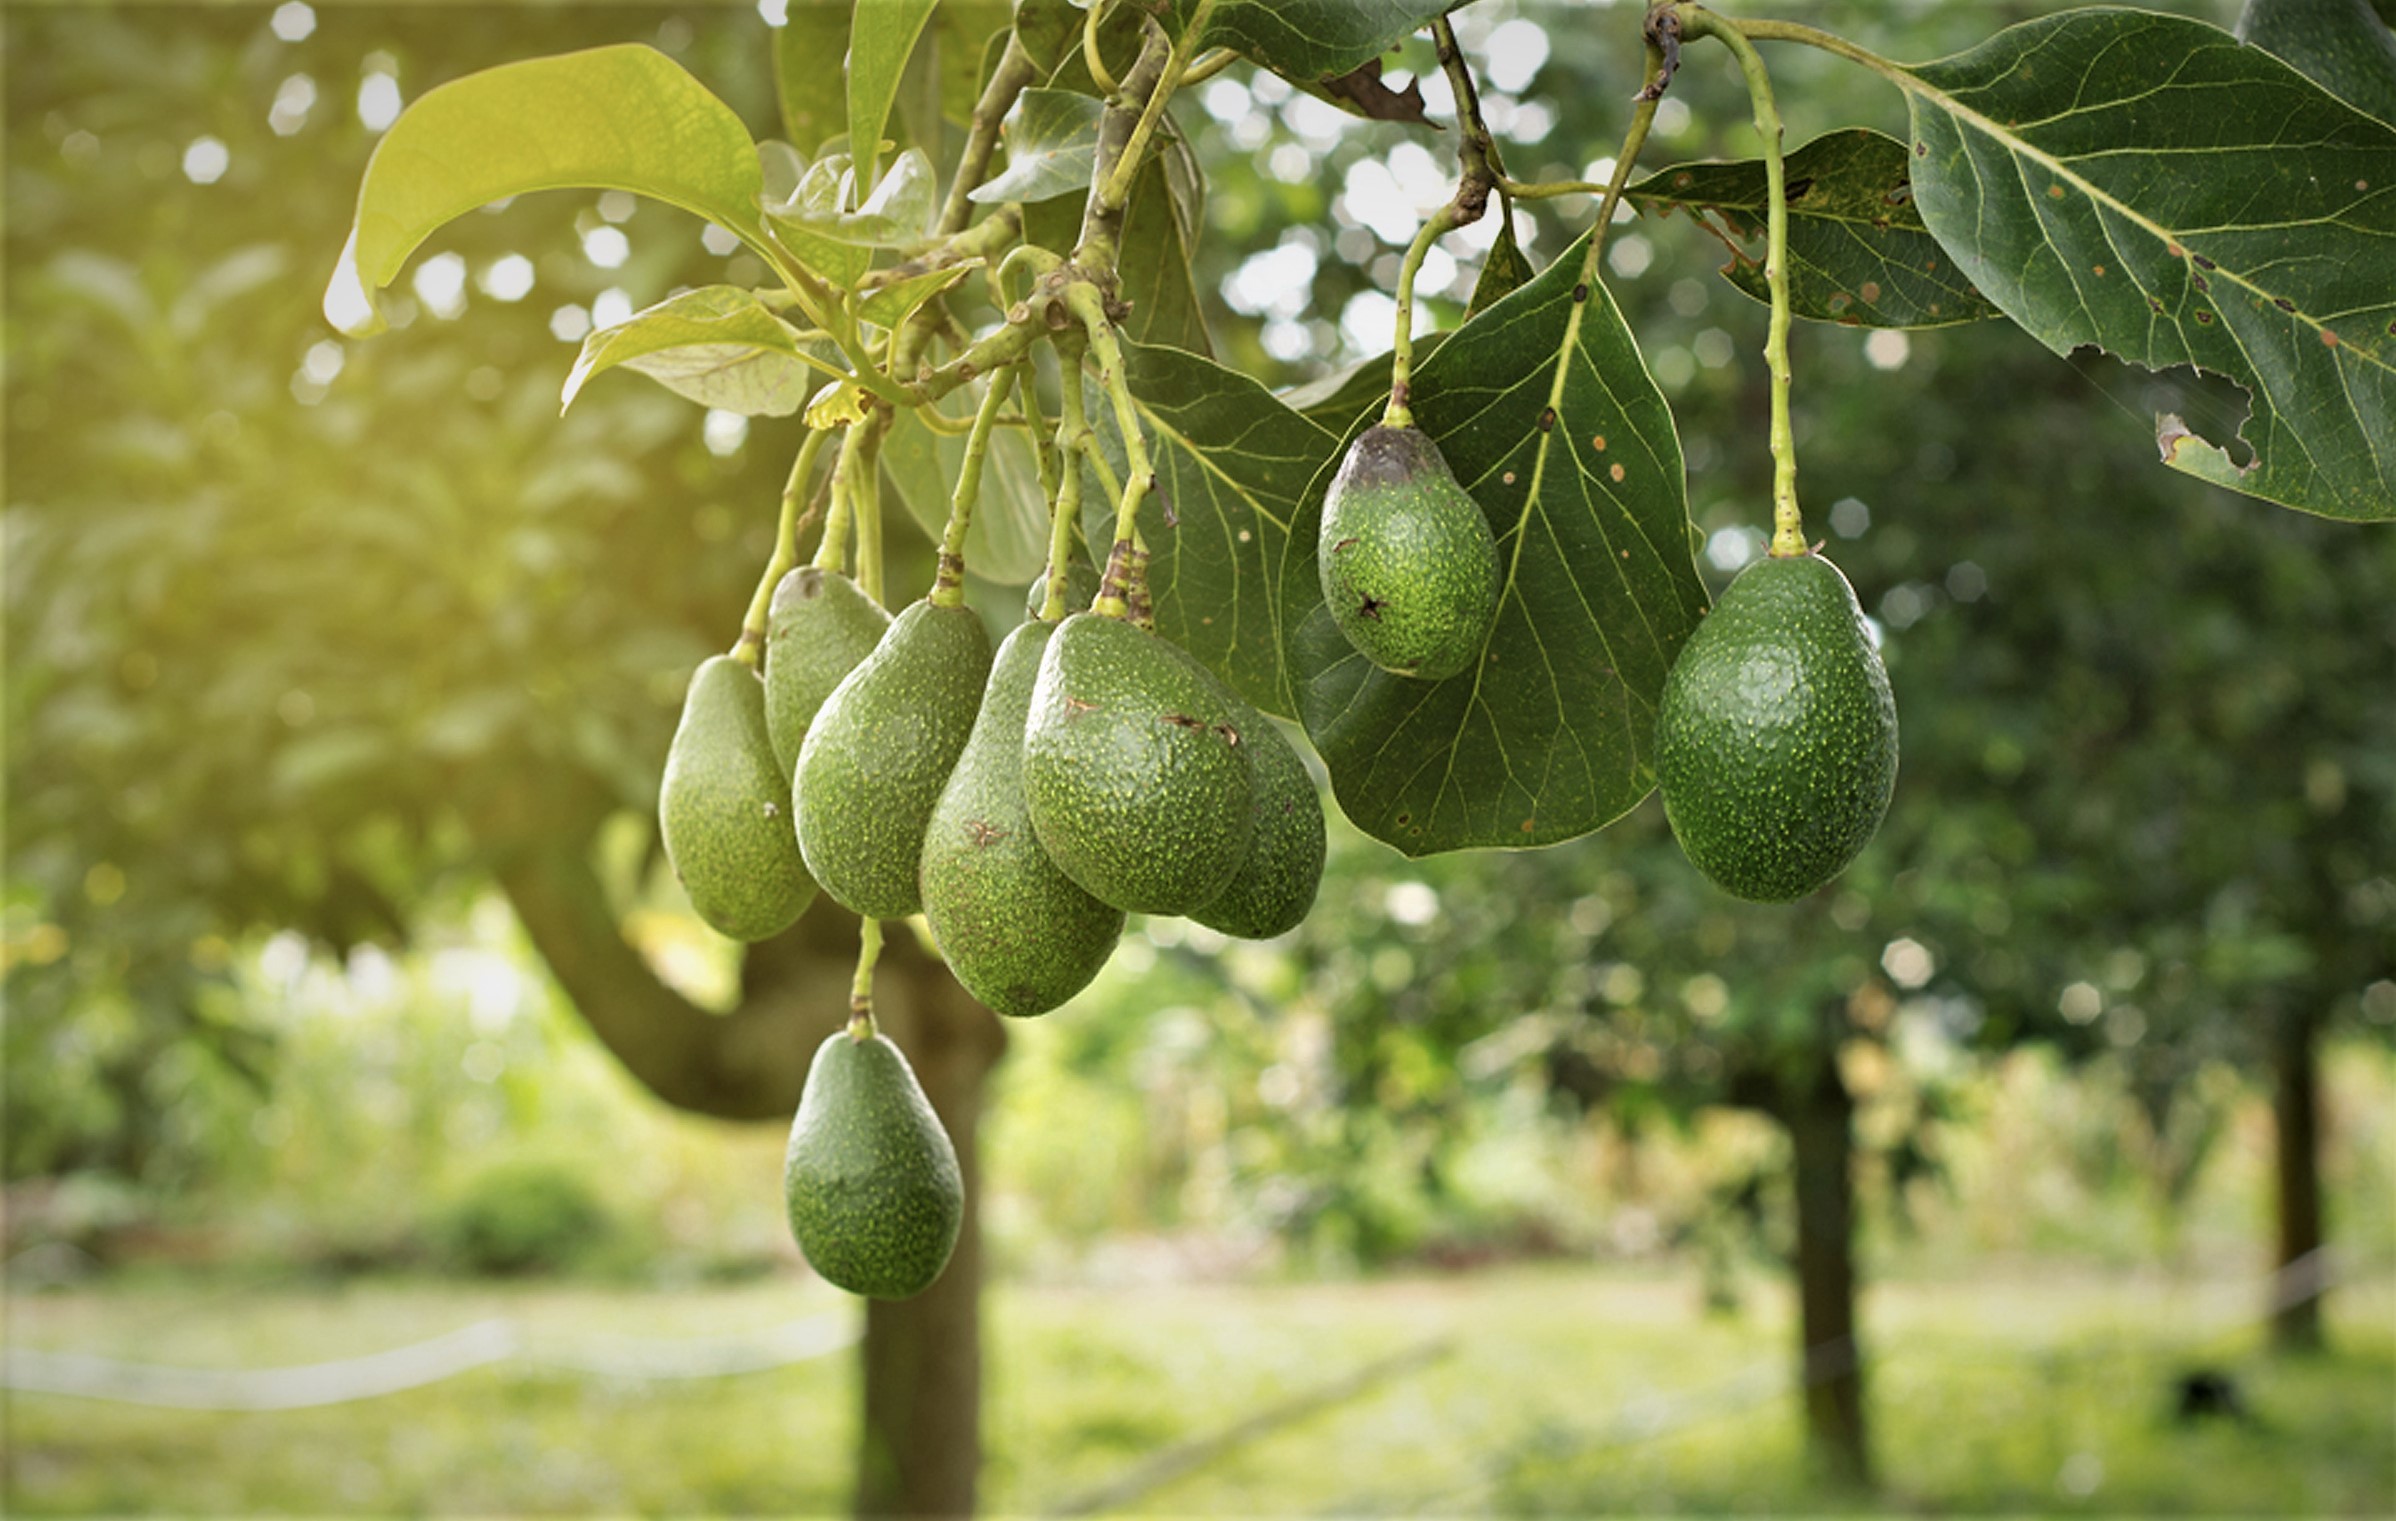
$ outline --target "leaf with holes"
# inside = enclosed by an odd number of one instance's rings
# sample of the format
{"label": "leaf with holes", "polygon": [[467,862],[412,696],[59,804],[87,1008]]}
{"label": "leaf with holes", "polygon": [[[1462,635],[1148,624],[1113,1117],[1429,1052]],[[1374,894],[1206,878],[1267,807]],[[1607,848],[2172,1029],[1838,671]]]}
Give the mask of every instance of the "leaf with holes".
{"label": "leaf with holes", "polygon": [[[1867,327],[1924,328],[1998,316],[1997,308],[1975,290],[1924,225],[1912,198],[1906,146],[1878,132],[1857,128],[1826,134],[1797,149],[1786,161],[1789,288],[1794,316]],[[1625,197],[1642,210],[1668,215],[1677,207],[1724,243],[1731,257],[1721,272],[1735,288],[1759,302],[1770,301],[1763,268],[1768,203],[1766,170],[1761,161],[1696,163],[1668,168],[1626,189]]]}
{"label": "leaf with holes", "polygon": [[440,226],[484,205],[530,191],[564,188],[616,189],[646,195],[701,216],[761,247],[765,241],[756,205],[762,181],[754,145],[737,115],[672,59],[647,46],[626,44],[518,62],[481,71],[430,90],[403,112],[377,145],[363,178],[351,238],[326,294],[327,316],[356,335],[379,330],[379,319],[344,319],[372,308],[371,294],[390,284],[413,251]]}
{"label": "leaf with holes", "polygon": [[[1295,83],[1310,84],[1346,75],[1394,47],[1460,2],[1456,0],[1215,0],[1198,43],[1201,47],[1226,46]],[[1168,24],[1177,35],[1184,30],[1202,0],[1173,0]]]}
{"label": "leaf with holes", "polygon": [[596,375],[616,366],[631,368],[701,405],[752,416],[787,416],[797,411],[828,375],[841,375],[837,351],[827,340],[790,326],[751,291],[727,285],[685,292],[588,336],[565,384],[560,409],[570,407],[582,388]]}
{"label": "leaf with holes", "polygon": [[2396,519],[2396,128],[2344,104],[2277,59],[2203,23],[2134,11],[2090,9],[2015,26],[1963,55],[1897,73],[1911,110],[1916,200],[1925,222],[1979,290],[2057,354],[2094,344],[2154,370],[2188,364],[2235,379],[2251,397],[2244,464],[2169,416],[2159,420],[2158,442],[2173,467],[2236,491],[2336,519]]}
{"label": "leaf with holes", "polygon": [[[1157,474],[1157,486],[1140,510],[1140,530],[1151,551],[1149,582],[1159,632],[1190,651],[1254,705],[1289,717],[1297,712],[1282,669],[1281,562],[1288,552],[1290,522],[1311,482],[1333,456],[1338,437],[1293,410],[1253,379],[1178,348],[1126,344],[1129,385]],[[1115,503],[1090,484],[1084,491],[1084,535],[1101,561],[1112,538]],[[1126,459],[1112,410],[1093,386],[1093,423],[1119,477]]]}
{"label": "leaf with holes", "polygon": [[1044,200],[1088,188],[1096,158],[1103,104],[1091,96],[1069,90],[1035,89],[1025,90],[1001,132],[1007,155],[1006,169],[970,192],[968,199],[983,204]]}
{"label": "leaf with holes", "polygon": [[1304,720],[1351,821],[1412,856],[1469,847],[1536,846],[1583,835],[1621,817],[1653,787],[1653,723],[1667,669],[1707,606],[1692,554],[1682,458],[1671,416],[1615,306],[1587,272],[1585,238],[1533,280],[1452,333],[1414,372],[1411,410],[1489,519],[1506,577],[1495,628],[1478,666],[1446,681],[1419,681],[1378,670],[1348,644],[1321,600],[1315,543],[1331,469],[1320,472],[1292,523],[1281,586],[1285,656]]}

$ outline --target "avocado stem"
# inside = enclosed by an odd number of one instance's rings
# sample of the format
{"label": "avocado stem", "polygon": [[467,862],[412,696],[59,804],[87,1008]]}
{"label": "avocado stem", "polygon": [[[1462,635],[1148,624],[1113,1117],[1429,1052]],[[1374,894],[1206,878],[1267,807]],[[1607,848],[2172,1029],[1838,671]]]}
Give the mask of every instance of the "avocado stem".
{"label": "avocado stem", "polygon": [[1808,552],[1797,496],[1795,446],[1790,414],[1791,373],[1788,344],[1791,318],[1786,262],[1787,230],[1783,126],[1764,61],[1738,25],[1693,3],[1678,9],[1684,37],[1712,36],[1729,48],[1739,64],[1751,101],[1754,124],[1763,141],[1768,207],[1765,276],[1771,302],[1766,351],[1771,399],[1770,445],[1774,466],[1772,557],[1787,558]]}
{"label": "avocado stem", "polygon": [[935,582],[929,600],[944,608],[964,605],[965,544],[981,485],[990,435],[1019,372],[1019,365],[1009,365],[992,375],[973,422],[940,547]]}
{"label": "avocado stem", "polygon": [[799,450],[781,496],[775,546],[745,612],[742,629],[731,655],[752,670],[761,668],[773,590],[797,561],[797,543],[802,531],[801,504],[805,496],[806,484],[827,434],[822,430],[810,430]]}
{"label": "avocado stem", "polygon": [[871,917],[860,919],[860,949],[852,984],[848,1032],[854,1040],[861,1042],[872,1038],[876,1032],[872,994],[874,970],[882,947],[882,934],[879,921]]}
{"label": "avocado stem", "polygon": [[[1093,357],[1098,361],[1100,383],[1112,407],[1126,453],[1126,469],[1117,509],[1109,562],[1121,558],[1137,538],[1137,509],[1156,484],[1156,473],[1143,436],[1135,402],[1129,388],[1123,351],[1103,298],[1094,286],[1078,282],[1065,292],[1071,310],[1080,320]],[[1125,617],[1126,588],[1116,585],[1110,576],[1092,610],[1106,616]]]}
{"label": "avocado stem", "polygon": [[1055,622],[1064,617],[1072,539],[1079,513],[1082,481],[1077,452],[1080,437],[1089,432],[1079,353],[1060,348],[1060,415],[1056,434],[1057,478],[1053,492],[1047,592],[1042,609],[1042,621]]}

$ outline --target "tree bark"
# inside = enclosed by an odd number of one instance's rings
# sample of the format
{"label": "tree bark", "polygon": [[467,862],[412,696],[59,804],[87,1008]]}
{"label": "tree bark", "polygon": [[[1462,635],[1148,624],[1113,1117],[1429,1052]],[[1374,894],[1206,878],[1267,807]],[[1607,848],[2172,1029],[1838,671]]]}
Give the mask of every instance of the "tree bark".
{"label": "tree bark", "polygon": [[2309,1013],[2293,1013],[2280,1022],[2274,1038],[2273,1066],[2276,1143],[2277,1268],[2271,1310],[2271,1339],[2275,1348],[2284,1352],[2316,1352],[2324,1346],[2322,1299],[2324,1227],[2319,1151],[2317,1023]]}
{"label": "tree bark", "polygon": [[957,1245],[947,1270],[927,1291],[907,1301],[870,1301],[863,1350],[863,1407],[854,1513],[874,1517],[961,1517],[974,1512],[981,1454],[979,1289],[982,1274],[977,1134],[987,1074],[1003,1051],[1004,1033],[995,1019],[971,1000],[939,964],[919,954],[883,976],[877,1018],[914,1058],[918,1078],[952,1138],[964,1176],[966,1207]]}
{"label": "tree bark", "polygon": [[1853,1192],[1853,1102],[1834,1059],[1824,1059],[1809,1079],[1785,1086],[1779,1112],[1792,1140],[1801,1346],[1809,1452],[1825,1479],[1838,1486],[1862,1489],[1871,1485],[1860,1344],[1857,1340]]}
{"label": "tree bark", "polygon": [[[590,829],[542,829],[494,854],[497,876],[533,943],[596,1036],[640,1083],[673,1106],[723,1119],[789,1123],[817,1045],[847,1022],[858,922],[828,901],[818,902],[789,932],[748,950],[739,1005],[722,1014],[697,1006],[660,981],[624,935],[586,851]],[[909,1302],[869,1302],[861,1359],[865,1414],[859,1449],[857,1514],[876,1516],[963,1516],[973,1511],[981,1455],[979,1306],[981,1271],[977,1129],[988,1074],[1005,1048],[1004,1030],[903,927],[892,926],[875,985],[878,1022],[906,1054],[956,1146],[966,1190],[965,1216],[955,1254],[939,1282]]]}

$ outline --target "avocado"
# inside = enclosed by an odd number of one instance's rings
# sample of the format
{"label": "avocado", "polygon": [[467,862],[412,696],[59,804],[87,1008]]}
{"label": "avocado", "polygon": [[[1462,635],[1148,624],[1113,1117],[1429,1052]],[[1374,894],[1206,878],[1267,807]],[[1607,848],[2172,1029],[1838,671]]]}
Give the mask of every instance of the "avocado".
{"label": "avocado", "polygon": [[[1098,594],[1101,579],[1099,573],[1083,558],[1076,556],[1068,562],[1064,608],[1066,614],[1088,609]],[[1026,617],[1034,619],[1042,618],[1049,586],[1049,578],[1044,574],[1030,585],[1027,592]]]}
{"label": "avocado", "polygon": [[891,624],[891,615],[863,593],[846,574],[805,565],[787,572],[776,586],[770,603],[765,665],[767,723],[776,757],[786,778],[793,774],[806,730],[832,689],[872,652]]}
{"label": "avocado", "polygon": [[881,1299],[908,1299],[931,1285],[946,1266],[960,1233],[964,1202],[962,1176],[952,1142],[898,1047],[879,1033],[858,1037],[853,1026],[826,1039],[813,1058],[785,1153],[785,1198],[793,1236],[812,1267],[825,1279],[849,1292]]}
{"label": "avocado", "polygon": [[765,719],[763,685],[754,672],[728,655],[706,659],[695,671],[665,765],[659,800],[660,829],[667,856],[700,918],[723,934],[746,942],[768,938],[790,925],[811,905],[818,888],[802,861],[791,827],[791,795],[786,775],[773,757]]}
{"label": "avocado", "polygon": [[1241,715],[1241,732],[1247,740],[1254,780],[1254,823],[1248,852],[1228,887],[1218,897],[1188,915],[1198,923],[1239,938],[1268,939],[1294,929],[1310,911],[1322,876],[1326,851],[1325,818],[1312,776],[1290,742],[1269,719],[1251,709]]}
{"label": "avocado", "polygon": [[1038,844],[1025,800],[1021,776],[1027,716],[1044,652],[1057,626],[1034,621],[1015,628],[999,649],[971,736],[932,814],[921,857],[921,897],[933,936],[955,977],[976,999],[1002,1015],[1024,1017],[1048,1012],[1085,987],[1109,958],[1123,930],[1125,914],[1087,893],[1055,865]]}
{"label": "avocado", "polygon": [[1498,609],[1502,575],[1493,538],[1482,510],[1456,479],[1433,440],[1416,428],[1378,425],[1361,434],[1351,446],[1325,498],[1318,543],[1321,588],[1335,622],[1352,646],[1384,671],[1425,680],[1445,679],[1472,667],[1483,652]]}
{"label": "avocado", "polygon": [[1898,763],[1898,728],[1888,680],[1849,582],[1829,561],[1811,553],[1760,560],[1743,571],[1684,645],[1665,681],[1656,727],[1657,770],[1666,816],[1686,856],[1722,889],[1752,902],[1786,902],[1813,891],[1840,873],[1872,837],[1890,801]]}
{"label": "avocado", "polygon": [[844,678],[822,705],[802,744],[793,782],[798,841],[809,869],[834,899],[862,917],[905,918],[921,909],[917,867],[929,817],[973,726],[992,657],[988,635],[979,615],[966,606],[944,607],[925,600],[904,609],[871,654]]}
{"label": "avocado", "polygon": [[1181,648],[1122,619],[1081,612],[1065,619],[1048,642],[1031,702],[1024,741],[1023,785],[1035,832],[1050,858],[1087,892],[1121,910],[1165,914],[1184,914],[1220,896],[1245,858],[1254,821],[1253,778],[1239,700]]}
{"label": "avocado", "polygon": [[2236,37],[2276,56],[2341,100],[2385,122],[2396,125],[2396,32],[2374,12],[2369,0],[2248,0],[2236,24]]}

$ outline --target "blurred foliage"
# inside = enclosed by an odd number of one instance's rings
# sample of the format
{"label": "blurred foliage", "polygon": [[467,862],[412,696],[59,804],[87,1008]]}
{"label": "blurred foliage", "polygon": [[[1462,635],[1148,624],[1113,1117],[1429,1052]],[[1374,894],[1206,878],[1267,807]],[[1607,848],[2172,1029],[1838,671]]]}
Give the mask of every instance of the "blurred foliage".
{"label": "blurred foliage", "polygon": [[580,1171],[566,1160],[519,1156],[490,1164],[476,1171],[430,1215],[427,1224],[433,1248],[445,1265],[471,1273],[495,1275],[556,1274],[586,1261],[608,1242],[613,1225],[608,1212]]}

